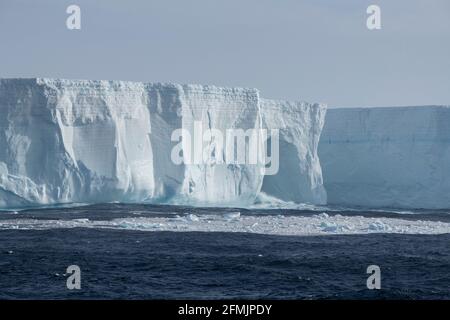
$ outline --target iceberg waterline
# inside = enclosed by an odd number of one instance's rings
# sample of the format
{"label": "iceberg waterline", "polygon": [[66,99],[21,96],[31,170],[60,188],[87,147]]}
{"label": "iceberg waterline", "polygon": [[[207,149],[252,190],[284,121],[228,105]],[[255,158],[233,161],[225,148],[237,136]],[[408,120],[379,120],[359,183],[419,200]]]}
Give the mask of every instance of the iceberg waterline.
{"label": "iceberg waterline", "polygon": [[[257,89],[227,88],[213,86],[107,81],[37,79],[0,79],[0,208],[70,203],[126,202],[168,203],[198,206],[279,207],[300,204],[411,208],[450,208],[450,126],[450,108],[445,106],[421,107],[331,109],[327,111],[326,105],[262,99]],[[222,130],[235,129],[279,129],[279,168],[275,175],[263,175],[260,164],[224,164],[198,163],[177,165],[170,158],[174,146],[170,136],[177,129],[192,130],[197,122],[205,128]],[[213,140],[204,142],[207,148],[214,151],[216,146]]]}

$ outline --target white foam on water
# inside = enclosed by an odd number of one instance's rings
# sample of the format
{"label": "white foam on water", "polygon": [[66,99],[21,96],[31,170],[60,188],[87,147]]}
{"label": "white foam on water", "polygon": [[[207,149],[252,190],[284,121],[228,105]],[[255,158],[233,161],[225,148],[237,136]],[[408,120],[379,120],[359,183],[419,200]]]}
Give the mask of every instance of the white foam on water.
{"label": "white foam on water", "polygon": [[450,223],[437,221],[411,220],[395,218],[331,215],[324,213],[311,216],[255,215],[238,215],[236,211],[231,216],[227,214],[221,215],[193,215],[166,217],[130,217],[100,221],[85,219],[57,220],[45,219],[10,219],[0,220],[0,230],[10,229],[27,230],[40,230],[60,228],[75,228],[79,227],[86,228],[151,231],[171,231],[176,232],[180,231],[215,232],[238,232],[277,235],[294,235],[301,236],[338,234],[336,235],[353,234],[394,233],[399,234],[443,234],[450,233]]}

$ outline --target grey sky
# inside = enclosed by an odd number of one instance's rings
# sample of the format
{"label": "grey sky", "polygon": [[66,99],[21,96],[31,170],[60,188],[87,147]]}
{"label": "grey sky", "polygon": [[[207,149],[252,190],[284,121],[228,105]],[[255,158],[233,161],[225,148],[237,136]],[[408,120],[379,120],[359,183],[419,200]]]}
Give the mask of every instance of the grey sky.
{"label": "grey sky", "polygon": [[[0,0],[0,77],[52,77],[90,79],[110,79],[158,82],[198,83],[231,86],[257,87],[263,97],[325,102],[332,106],[368,106],[439,104],[450,104],[450,0],[340,0],[141,0],[38,0]],[[80,5],[82,12],[82,29],[77,31],[66,30],[66,7],[71,4]],[[370,32],[366,27],[366,7],[371,4],[378,4],[381,8],[382,30]]]}

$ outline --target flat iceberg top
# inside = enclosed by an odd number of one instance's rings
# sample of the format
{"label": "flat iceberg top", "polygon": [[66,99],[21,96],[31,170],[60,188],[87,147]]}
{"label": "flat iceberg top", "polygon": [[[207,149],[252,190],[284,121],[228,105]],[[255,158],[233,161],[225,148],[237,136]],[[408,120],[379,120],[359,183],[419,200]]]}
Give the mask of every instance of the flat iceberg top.
{"label": "flat iceberg top", "polygon": [[190,84],[181,84],[169,82],[145,82],[135,81],[113,80],[94,80],[72,79],[50,78],[43,78],[38,77],[34,78],[0,78],[0,84],[28,84],[47,85],[54,86],[58,88],[66,87],[67,88],[81,87],[102,88],[129,89],[136,88],[137,91],[141,86],[146,87],[158,87],[165,88],[182,89],[186,91],[194,92],[235,93],[251,92],[255,93],[259,93],[259,90],[255,88],[235,87],[218,86],[214,85]]}
{"label": "flat iceberg top", "polygon": [[326,108],[328,104],[322,103],[314,103],[312,104],[305,101],[293,101],[281,99],[267,99],[261,98],[261,102],[264,106],[265,109],[280,109],[280,105],[281,106],[286,110],[292,109],[307,108],[311,106],[313,106],[321,108]]}
{"label": "flat iceberg top", "polygon": [[396,112],[415,111],[422,110],[445,109],[450,109],[450,105],[418,105],[414,106],[375,106],[373,107],[369,106],[359,107],[361,106],[355,107],[337,107],[329,106],[328,109],[329,112],[336,112],[340,111],[343,112],[348,111],[361,112],[365,111],[370,112]]}

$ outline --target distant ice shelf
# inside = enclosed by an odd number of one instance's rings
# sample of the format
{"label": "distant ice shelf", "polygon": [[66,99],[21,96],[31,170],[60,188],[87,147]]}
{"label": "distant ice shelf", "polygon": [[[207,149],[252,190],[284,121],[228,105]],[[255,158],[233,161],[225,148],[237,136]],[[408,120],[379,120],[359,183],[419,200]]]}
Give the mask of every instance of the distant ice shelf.
{"label": "distant ice shelf", "polygon": [[329,204],[348,206],[439,209],[450,208],[450,106],[419,106],[409,107],[355,108],[328,109],[319,147],[319,155]]}

